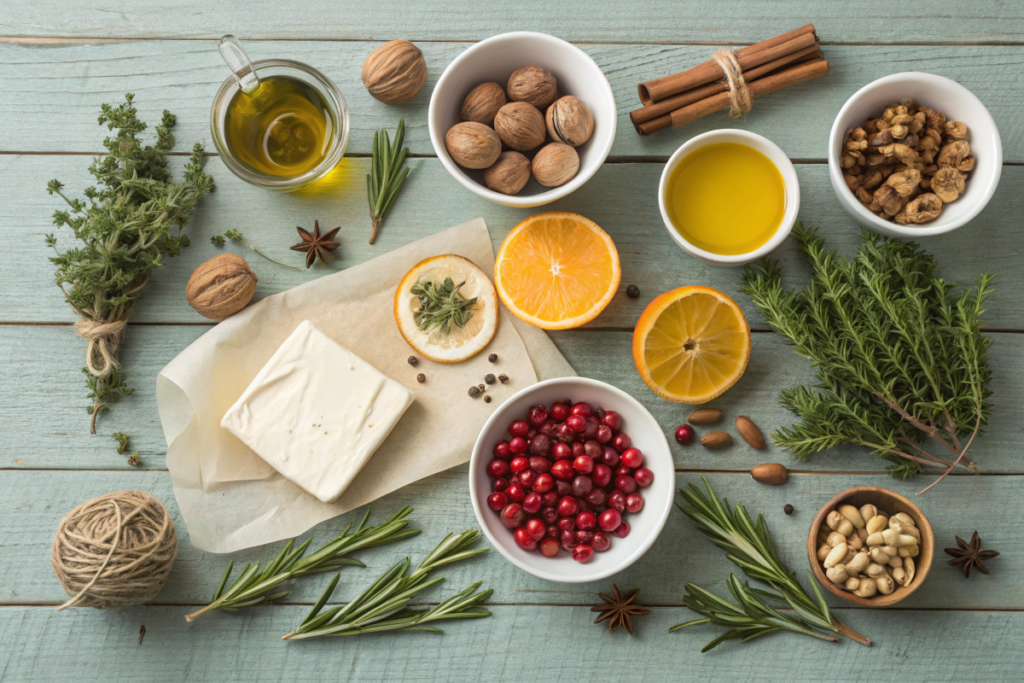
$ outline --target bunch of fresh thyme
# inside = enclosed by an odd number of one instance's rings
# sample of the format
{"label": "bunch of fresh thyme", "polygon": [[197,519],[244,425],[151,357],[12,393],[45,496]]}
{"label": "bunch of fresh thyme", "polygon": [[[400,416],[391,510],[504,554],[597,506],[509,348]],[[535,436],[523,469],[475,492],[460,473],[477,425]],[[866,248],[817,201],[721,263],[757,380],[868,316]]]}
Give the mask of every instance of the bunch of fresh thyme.
{"label": "bunch of fresh thyme", "polygon": [[459,292],[465,281],[456,285],[450,276],[439,286],[429,281],[416,284],[409,291],[420,299],[420,308],[416,314],[420,328],[426,332],[438,329],[445,335],[450,333],[452,325],[462,328],[468,323],[472,316],[471,308],[477,303],[477,297],[466,299]]}
{"label": "bunch of fresh thyme", "polygon": [[[824,240],[798,222],[792,233],[812,271],[809,285],[799,292],[782,288],[779,264],[767,259],[746,269],[740,289],[749,295],[773,330],[783,335],[799,354],[812,361],[819,384],[784,390],[779,401],[799,416],[802,422],[772,434],[776,442],[801,459],[844,443],[866,446],[875,454],[895,464],[888,468],[894,477],[908,479],[926,466],[940,466],[948,472],[958,465],[976,468],[966,453],[981,427],[988,422],[990,371],[985,357],[992,340],[981,333],[984,307],[994,276],[981,274],[974,289],[963,289],[936,276],[937,261],[913,243],[862,232],[863,242],[855,258],[849,260],[824,249]],[[930,437],[951,455],[942,458],[926,450],[922,443]]]}
{"label": "bunch of fresh thyme", "polygon": [[113,402],[133,391],[124,381],[118,357],[125,324],[153,271],[163,265],[163,256],[175,257],[190,241],[182,232],[202,194],[213,191],[213,179],[202,170],[203,145],[195,144],[181,183],[174,183],[167,167],[167,153],[173,148],[175,117],[165,110],[154,146],[145,145],[139,136],[148,126],[138,119],[130,92],[118,107],[104,104],[98,121],[117,133],[103,141],[108,154],[94,160],[89,169],[99,184],[83,191],[87,201],[67,198],[58,179],[48,182],[48,193],[64,198],[71,210],[55,211],[53,223],[58,227],[67,226],[83,245],[61,252],[56,249],[57,240],[51,233],[45,242],[57,252],[50,260],[57,266],[55,281],[79,318],[75,331],[89,342],[85,369],[92,413],[91,432],[96,433],[96,416]]}

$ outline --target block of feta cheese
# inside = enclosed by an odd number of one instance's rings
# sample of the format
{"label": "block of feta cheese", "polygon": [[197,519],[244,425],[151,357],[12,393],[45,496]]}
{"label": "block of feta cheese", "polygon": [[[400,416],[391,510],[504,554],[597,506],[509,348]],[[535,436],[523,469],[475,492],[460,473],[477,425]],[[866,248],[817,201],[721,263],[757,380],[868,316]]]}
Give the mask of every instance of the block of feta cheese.
{"label": "block of feta cheese", "polygon": [[221,426],[235,435],[284,477],[325,503],[336,501],[388,435],[414,399],[413,394],[401,384],[391,379],[323,333],[309,321],[303,321],[273,355],[221,421]]}

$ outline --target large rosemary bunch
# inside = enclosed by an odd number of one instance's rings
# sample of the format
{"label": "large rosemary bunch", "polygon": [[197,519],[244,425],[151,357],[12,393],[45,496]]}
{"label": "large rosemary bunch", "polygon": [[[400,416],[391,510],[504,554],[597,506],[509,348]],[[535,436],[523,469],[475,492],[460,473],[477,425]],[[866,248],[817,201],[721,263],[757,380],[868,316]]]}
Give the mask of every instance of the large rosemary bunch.
{"label": "large rosemary bunch", "polygon": [[57,267],[55,281],[78,316],[75,331],[89,342],[85,372],[90,393],[91,431],[95,433],[96,416],[110,404],[133,390],[125,384],[117,358],[124,327],[154,269],[163,266],[163,256],[176,256],[190,241],[182,232],[202,194],[213,191],[213,179],[202,170],[203,145],[195,144],[181,183],[173,183],[166,156],[176,142],[171,132],[176,118],[165,110],[154,146],[145,145],[139,136],[148,126],[137,118],[132,94],[126,94],[126,102],[116,107],[104,104],[98,121],[117,133],[103,141],[108,154],[95,159],[89,169],[98,184],[84,190],[85,200],[67,198],[58,179],[50,181],[47,192],[61,196],[71,209],[54,212],[54,225],[69,227],[82,245],[59,252],[54,235],[47,235],[46,241],[58,254],[50,259]]}
{"label": "large rosemary bunch", "polygon": [[[863,243],[854,259],[846,259],[824,249],[824,240],[798,223],[792,232],[812,270],[810,284],[802,290],[784,290],[778,263],[768,259],[746,268],[741,288],[759,308],[769,325],[815,366],[818,384],[784,390],[779,401],[800,417],[801,422],[773,433],[774,441],[801,459],[846,442],[863,446],[894,464],[888,468],[893,476],[906,480],[926,466],[943,467],[947,473],[959,464],[973,471],[976,465],[965,453],[979,430],[987,422],[990,372],[985,356],[992,340],[981,334],[981,318],[994,276],[984,273],[970,290],[938,278],[936,260],[913,243],[862,232]],[[930,438],[947,453],[938,456],[925,442]]]}

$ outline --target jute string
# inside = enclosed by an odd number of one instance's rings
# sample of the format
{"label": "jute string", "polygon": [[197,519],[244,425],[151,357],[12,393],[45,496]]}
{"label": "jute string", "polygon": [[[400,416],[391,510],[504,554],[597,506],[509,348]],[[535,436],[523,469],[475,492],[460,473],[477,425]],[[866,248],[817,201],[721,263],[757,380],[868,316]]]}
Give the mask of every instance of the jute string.
{"label": "jute string", "polygon": [[72,598],[60,606],[59,610],[75,605],[103,608],[144,603],[157,595],[165,583],[177,554],[177,543],[174,525],[162,502],[149,494],[138,491],[120,491],[87,501],[74,509],[61,520],[51,551],[52,566],[64,589]]}
{"label": "jute string", "polygon": [[730,49],[722,49],[711,56],[722,70],[729,87],[730,105],[729,117],[738,118],[750,111],[753,105],[753,97],[744,79],[741,67],[734,51]]}
{"label": "jute string", "polygon": [[94,376],[102,379],[108,377],[118,367],[117,354],[121,341],[122,333],[126,323],[122,321],[107,322],[94,320],[86,317],[80,317],[74,326],[75,332],[81,337],[88,340],[87,356],[86,361],[89,372]]}

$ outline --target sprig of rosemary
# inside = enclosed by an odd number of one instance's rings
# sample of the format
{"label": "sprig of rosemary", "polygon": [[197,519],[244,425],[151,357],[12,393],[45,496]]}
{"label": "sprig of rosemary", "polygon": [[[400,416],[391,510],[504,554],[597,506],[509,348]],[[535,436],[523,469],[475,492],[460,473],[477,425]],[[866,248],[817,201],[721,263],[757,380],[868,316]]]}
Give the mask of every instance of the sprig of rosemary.
{"label": "sprig of rosemary", "polygon": [[236,228],[231,228],[222,235],[213,235],[210,239],[212,244],[216,246],[223,246],[225,243],[225,238],[238,241],[265,259],[283,267],[296,270],[304,270],[301,267],[285,264],[270,257],[262,252],[246,240],[244,238],[242,233]]}
{"label": "sprig of rosemary", "polygon": [[[784,390],[779,401],[801,418],[800,423],[773,433],[774,441],[802,459],[845,442],[863,446],[894,465],[888,468],[894,477],[907,479],[928,466],[943,466],[947,473],[960,464],[973,471],[976,465],[965,453],[988,418],[991,374],[985,358],[992,341],[981,334],[981,318],[994,276],[982,274],[973,289],[963,289],[936,276],[937,261],[913,243],[862,232],[863,242],[855,258],[849,260],[824,249],[824,240],[798,222],[792,233],[812,270],[810,284],[801,291],[784,290],[778,263],[768,259],[746,269],[740,290],[748,294],[772,328],[815,366],[818,384]],[[921,445],[928,437],[936,441],[952,457],[937,457]]]}
{"label": "sprig of rosemary", "polygon": [[443,633],[441,629],[424,625],[439,620],[489,617],[491,612],[475,607],[493,595],[492,588],[477,593],[483,582],[476,582],[448,599],[429,609],[416,610],[407,608],[414,597],[431,586],[444,581],[443,577],[426,580],[432,571],[442,566],[463,560],[490,550],[486,548],[468,549],[482,536],[478,530],[469,530],[456,535],[449,534],[421,563],[411,574],[407,574],[411,562],[408,557],[392,566],[353,600],[344,605],[321,612],[334,591],[340,575],[336,576],[298,628],[281,638],[298,640],[326,636],[347,636],[392,630]]}
{"label": "sprig of rosemary", "polygon": [[374,133],[372,149],[372,158],[371,173],[367,175],[367,192],[372,224],[372,232],[368,243],[373,244],[386,214],[390,209],[409,172],[409,168],[403,168],[408,152],[408,148],[403,147],[405,128],[404,117],[399,122],[396,130],[393,145],[390,140],[386,128]]}
{"label": "sprig of rosemary", "polygon": [[419,327],[426,332],[439,328],[445,335],[450,334],[452,323],[461,328],[467,324],[473,315],[471,309],[476,303],[478,298],[465,299],[459,291],[465,282],[456,285],[450,276],[439,286],[429,281],[416,284],[409,291],[420,299],[420,307],[416,314],[419,320]]}
{"label": "sprig of rosemary", "polygon": [[[759,514],[755,525],[742,505],[731,506],[728,500],[720,501],[706,478],[701,476],[708,496],[691,483],[679,492],[689,505],[676,505],[697,523],[700,530],[714,543],[725,550],[728,558],[750,577],[767,583],[775,592],[754,589],[731,574],[727,584],[738,605],[733,604],[694,584],[687,584],[686,606],[704,617],[674,626],[671,631],[698,624],[709,623],[730,627],[728,631],[710,642],[703,651],[710,650],[726,640],[740,638],[744,642],[775,631],[786,630],[826,640],[839,640],[825,631],[845,636],[865,645],[870,645],[870,640],[851,630],[832,615],[821,591],[809,574],[814,600],[805,591],[794,573],[789,571],[777,556],[774,543],[763,517]],[[785,615],[768,605],[765,600],[787,605],[794,612],[793,616]]]}
{"label": "sprig of rosemary", "polygon": [[206,612],[217,609],[233,611],[243,607],[272,603],[285,597],[290,591],[275,591],[285,580],[340,569],[346,566],[366,567],[362,562],[343,556],[360,549],[381,546],[420,534],[420,529],[407,529],[409,515],[414,509],[407,506],[377,527],[365,527],[369,514],[368,510],[356,529],[350,533],[353,523],[349,523],[339,536],[307,557],[302,558],[313,538],[308,539],[293,551],[294,539],[290,541],[276,558],[261,573],[260,562],[246,564],[238,578],[225,590],[233,568],[233,560],[228,566],[209,605],[185,616],[186,621],[191,622]]}

